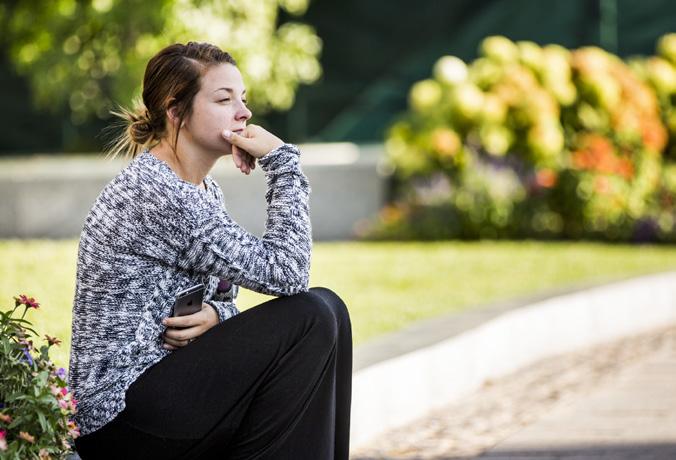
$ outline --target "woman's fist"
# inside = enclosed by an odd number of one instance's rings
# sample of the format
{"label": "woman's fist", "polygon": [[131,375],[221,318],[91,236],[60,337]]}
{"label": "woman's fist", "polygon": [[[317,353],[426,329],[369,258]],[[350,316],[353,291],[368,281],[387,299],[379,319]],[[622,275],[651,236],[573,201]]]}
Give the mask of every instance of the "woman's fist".
{"label": "woman's fist", "polygon": [[223,137],[237,149],[233,148],[233,157],[237,163],[237,158],[235,158],[235,150],[241,150],[258,159],[261,158],[271,151],[283,145],[285,143],[279,138],[258,125],[250,124],[240,134],[234,133],[228,130],[223,130]]}

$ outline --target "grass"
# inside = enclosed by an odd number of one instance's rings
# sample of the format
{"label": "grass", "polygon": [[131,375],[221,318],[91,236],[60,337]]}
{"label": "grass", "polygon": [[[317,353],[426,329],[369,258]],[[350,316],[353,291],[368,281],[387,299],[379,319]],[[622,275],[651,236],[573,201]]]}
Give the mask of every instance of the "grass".
{"label": "grass", "polygon": [[[315,243],[309,286],[327,286],[340,294],[350,309],[353,327],[354,343],[358,345],[378,335],[397,330],[414,321],[495,301],[583,283],[599,283],[629,276],[676,269],[676,246],[639,246],[580,243],[504,242],[365,243],[350,242]],[[0,240],[0,310],[13,306],[13,296],[24,293],[34,297],[43,305],[40,310],[28,312],[39,333],[59,337],[64,342],[51,350],[54,363],[67,368],[70,345],[71,308],[75,286],[77,240]],[[238,299],[239,310],[245,310],[272,297],[241,289]]]}

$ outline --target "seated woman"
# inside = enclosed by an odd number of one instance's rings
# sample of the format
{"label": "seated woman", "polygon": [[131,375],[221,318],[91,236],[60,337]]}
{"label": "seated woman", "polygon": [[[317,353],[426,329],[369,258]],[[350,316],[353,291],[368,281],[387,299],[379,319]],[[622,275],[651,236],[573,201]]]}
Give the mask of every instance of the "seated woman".
{"label": "seated woman", "polygon": [[[193,42],[165,47],[148,62],[143,83],[143,107],[136,111],[122,110],[128,127],[110,151],[114,155],[126,152],[133,159],[100,193],[85,220],[79,244],[69,375],[69,385],[79,403],[75,420],[82,433],[74,442],[81,459],[348,459],[352,368],[352,336],[348,308],[336,293],[320,286],[308,289],[312,244],[309,204],[310,185],[299,165],[299,150],[258,126],[247,124],[252,112],[247,108],[244,81],[232,57],[214,45]],[[232,219],[224,207],[221,188],[208,174],[218,159],[231,154],[236,166],[247,175],[258,163],[266,175],[267,227],[261,239],[249,233]],[[177,292],[200,283],[205,286],[201,310],[184,316],[171,316]],[[238,286],[277,297],[240,313],[235,304]]]}

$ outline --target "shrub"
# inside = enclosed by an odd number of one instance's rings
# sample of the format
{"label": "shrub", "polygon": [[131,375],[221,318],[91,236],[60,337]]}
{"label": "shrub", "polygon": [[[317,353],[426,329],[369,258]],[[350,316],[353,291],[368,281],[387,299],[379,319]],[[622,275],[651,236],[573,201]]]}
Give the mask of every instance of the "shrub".
{"label": "shrub", "polygon": [[[369,239],[396,238],[480,238],[484,237],[593,238],[612,240],[675,240],[674,205],[676,186],[671,162],[676,159],[676,112],[673,108],[676,91],[676,33],[659,40],[659,56],[625,61],[595,46],[569,50],[557,45],[540,46],[529,41],[513,42],[501,36],[488,37],[481,42],[479,58],[468,64],[453,56],[442,56],[433,67],[433,76],[413,85],[409,94],[409,110],[391,125],[385,141],[386,155],[394,167],[398,197],[363,229],[360,236]],[[427,216],[422,227],[421,214]]]}

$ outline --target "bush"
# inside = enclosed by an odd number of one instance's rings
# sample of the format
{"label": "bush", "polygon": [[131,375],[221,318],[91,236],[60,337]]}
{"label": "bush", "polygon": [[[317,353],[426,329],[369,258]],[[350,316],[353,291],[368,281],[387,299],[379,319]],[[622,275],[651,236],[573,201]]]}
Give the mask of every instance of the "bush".
{"label": "bush", "polygon": [[513,42],[502,36],[487,37],[480,45],[480,57],[468,65],[454,56],[444,56],[435,63],[432,77],[414,84],[409,93],[409,110],[390,127],[385,143],[387,155],[394,168],[398,193],[396,201],[387,207],[361,232],[364,239],[401,238],[589,238],[609,240],[676,240],[676,228],[673,202],[676,197],[676,112],[673,108],[676,89],[676,34],[665,35],[658,43],[659,56],[630,59],[627,63],[595,46],[571,50],[555,45],[540,46],[529,41]]}

